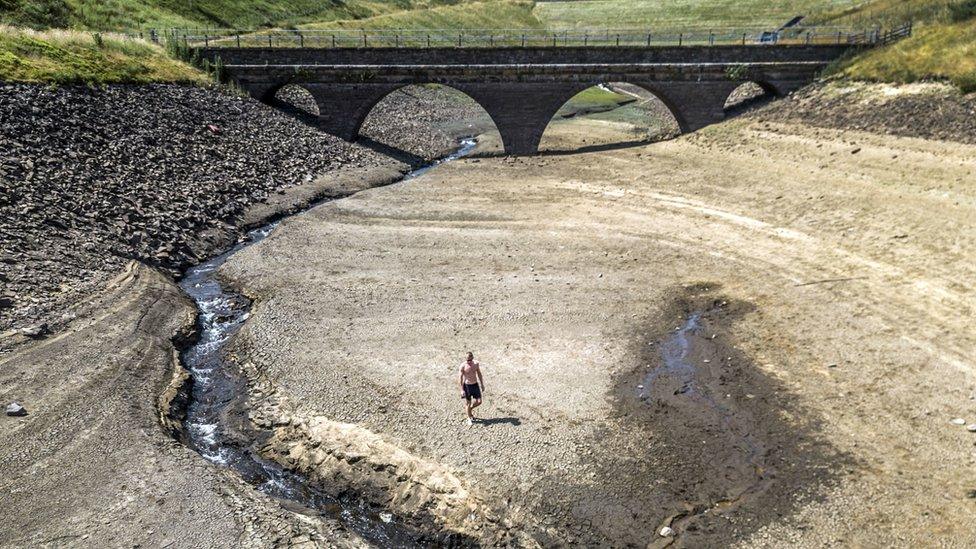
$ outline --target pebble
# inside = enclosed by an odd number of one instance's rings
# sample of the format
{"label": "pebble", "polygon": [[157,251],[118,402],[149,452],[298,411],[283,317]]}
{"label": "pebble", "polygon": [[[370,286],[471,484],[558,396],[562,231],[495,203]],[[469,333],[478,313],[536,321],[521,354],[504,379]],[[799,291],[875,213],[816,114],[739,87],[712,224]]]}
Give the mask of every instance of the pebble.
{"label": "pebble", "polygon": [[961,426],[966,424],[966,420],[962,418],[955,418],[950,421],[950,423]]}
{"label": "pebble", "polygon": [[671,528],[667,526],[663,527],[662,527],[658,534],[662,537],[670,537],[674,535],[674,530]]}
{"label": "pebble", "polygon": [[13,402],[6,407],[6,415],[14,417],[25,416],[27,415],[27,411],[23,406],[16,402]]}
{"label": "pebble", "polygon": [[970,432],[976,432],[976,424],[970,424],[967,426],[967,430]]}

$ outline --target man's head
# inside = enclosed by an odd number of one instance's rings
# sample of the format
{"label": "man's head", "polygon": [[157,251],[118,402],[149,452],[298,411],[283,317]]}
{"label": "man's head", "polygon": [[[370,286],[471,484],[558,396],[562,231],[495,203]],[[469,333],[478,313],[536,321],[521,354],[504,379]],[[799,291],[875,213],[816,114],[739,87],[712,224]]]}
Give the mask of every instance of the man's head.
{"label": "man's head", "polygon": [[471,362],[472,361],[473,361],[474,356],[472,352],[469,351],[467,354],[467,361]]}

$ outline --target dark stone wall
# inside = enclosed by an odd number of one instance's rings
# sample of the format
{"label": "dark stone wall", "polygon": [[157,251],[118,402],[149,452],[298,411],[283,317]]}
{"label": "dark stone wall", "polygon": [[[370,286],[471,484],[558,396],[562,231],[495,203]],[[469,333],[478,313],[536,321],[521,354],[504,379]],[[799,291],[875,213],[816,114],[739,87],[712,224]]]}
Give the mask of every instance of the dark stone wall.
{"label": "dark stone wall", "polygon": [[818,61],[828,63],[852,48],[848,45],[747,45],[743,46],[623,47],[547,47],[507,48],[268,48],[212,48],[200,50],[201,57],[208,58],[219,56],[225,65],[258,64],[317,65],[342,64],[394,65],[401,64],[439,65],[452,64],[578,64],[667,63],[673,64],[785,62]]}

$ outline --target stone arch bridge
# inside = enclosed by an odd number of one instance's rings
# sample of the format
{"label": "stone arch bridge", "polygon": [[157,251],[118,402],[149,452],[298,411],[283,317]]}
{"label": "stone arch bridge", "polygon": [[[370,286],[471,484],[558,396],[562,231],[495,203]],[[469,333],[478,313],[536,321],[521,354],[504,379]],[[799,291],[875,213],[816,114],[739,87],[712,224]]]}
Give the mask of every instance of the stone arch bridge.
{"label": "stone arch bridge", "polygon": [[728,96],[742,83],[751,80],[778,97],[812,82],[825,66],[857,45],[748,45],[621,47],[379,48],[295,48],[215,47],[198,49],[201,59],[220,59],[230,77],[254,97],[267,103],[282,86],[296,84],[308,90],[318,103],[321,129],[347,140],[355,140],[370,110],[391,91],[412,84],[436,83],[447,85],[470,96],[486,110],[500,133],[507,154],[534,155],[546,127],[558,109],[578,92],[601,83],[625,82],[637,85],[656,95],[673,113],[682,131],[690,132],[725,119],[724,108]]}

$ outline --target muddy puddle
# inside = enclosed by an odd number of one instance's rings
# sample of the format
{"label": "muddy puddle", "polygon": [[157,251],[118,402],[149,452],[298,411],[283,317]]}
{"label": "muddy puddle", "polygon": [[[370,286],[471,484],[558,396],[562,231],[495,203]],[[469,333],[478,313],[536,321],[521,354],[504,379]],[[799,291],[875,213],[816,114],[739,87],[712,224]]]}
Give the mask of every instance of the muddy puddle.
{"label": "muddy puddle", "polygon": [[[824,488],[835,482],[847,458],[820,441],[818,420],[797,406],[786,387],[750,362],[731,342],[740,319],[755,312],[752,305],[723,297],[717,283],[676,289],[676,300],[662,318],[649,319],[645,325],[636,327],[635,351],[638,367],[619,376],[612,400],[617,419],[596,433],[601,450],[596,486],[586,497],[594,516],[577,515],[575,519],[596,523],[593,541],[627,545],[696,547],[726,545],[745,539],[763,525],[788,517],[803,502],[818,499]],[[612,520],[606,520],[605,512],[615,509]]]}

